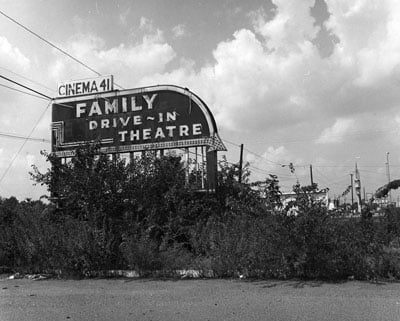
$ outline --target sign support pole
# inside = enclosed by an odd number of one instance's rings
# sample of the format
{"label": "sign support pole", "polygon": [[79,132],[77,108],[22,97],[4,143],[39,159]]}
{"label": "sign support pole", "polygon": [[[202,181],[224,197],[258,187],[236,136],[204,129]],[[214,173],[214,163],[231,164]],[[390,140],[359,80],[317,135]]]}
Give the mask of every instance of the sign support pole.
{"label": "sign support pole", "polygon": [[189,148],[185,148],[185,165],[184,163],[185,169],[185,185],[188,186],[189,184]]}
{"label": "sign support pole", "polygon": [[206,157],[207,159],[207,186],[208,184],[207,189],[210,191],[215,191],[217,186],[216,187],[217,169],[217,151],[207,151]]}
{"label": "sign support pole", "polygon": [[204,191],[205,186],[204,173],[204,146],[201,146],[201,187]]}

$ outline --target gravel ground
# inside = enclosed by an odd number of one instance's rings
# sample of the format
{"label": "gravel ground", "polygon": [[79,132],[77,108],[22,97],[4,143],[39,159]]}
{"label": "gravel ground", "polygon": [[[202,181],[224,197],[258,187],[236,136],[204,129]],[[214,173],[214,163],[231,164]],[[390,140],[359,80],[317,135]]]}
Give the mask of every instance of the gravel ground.
{"label": "gravel ground", "polygon": [[349,282],[336,284],[319,282],[283,281],[217,280],[213,279],[203,280],[103,279],[79,280],[46,280],[36,281],[24,279],[10,280],[3,277],[0,281],[0,321],[83,320],[87,321],[96,320],[160,320],[164,321],[173,320],[313,320],[363,320],[400,320],[400,283],[387,283],[373,284],[365,282]]}

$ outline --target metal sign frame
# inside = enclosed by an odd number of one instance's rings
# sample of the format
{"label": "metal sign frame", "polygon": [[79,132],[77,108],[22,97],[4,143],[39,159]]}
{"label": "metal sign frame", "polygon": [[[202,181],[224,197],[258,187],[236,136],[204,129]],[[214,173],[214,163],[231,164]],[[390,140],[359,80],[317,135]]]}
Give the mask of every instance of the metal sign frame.
{"label": "metal sign frame", "polygon": [[205,147],[207,151],[207,189],[215,189],[216,183],[217,151],[225,151],[226,147],[219,138],[215,120],[209,108],[198,96],[187,89],[173,85],[159,85],[126,90],[116,90],[104,93],[67,97],[60,97],[53,100],[52,111],[52,153],[60,158],[74,157],[77,147],[96,141],[100,143],[99,153],[113,154],[130,153],[153,150],[182,149]]}

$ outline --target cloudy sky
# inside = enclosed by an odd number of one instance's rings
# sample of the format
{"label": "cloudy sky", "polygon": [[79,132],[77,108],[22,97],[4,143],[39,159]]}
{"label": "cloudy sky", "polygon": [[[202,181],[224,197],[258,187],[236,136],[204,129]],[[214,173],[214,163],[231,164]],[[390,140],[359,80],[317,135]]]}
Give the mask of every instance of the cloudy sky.
{"label": "cloudy sky", "polygon": [[[215,116],[220,134],[229,150],[226,154],[229,161],[235,163],[239,157],[239,145],[243,143],[245,160],[249,162],[253,180],[265,178],[269,173],[278,175],[283,191],[289,191],[297,179],[302,185],[310,184],[309,165],[313,166],[314,181],[322,188],[329,187],[332,196],[342,193],[350,183],[350,173],[354,173],[354,163],[358,162],[363,186],[368,194],[387,182],[386,161],[389,155],[391,179],[400,178],[400,3],[395,0],[372,1],[368,0],[170,0],[58,1],[0,0],[0,11],[64,50],[103,75],[113,74],[115,82],[126,88],[169,83],[189,88],[205,101]],[[33,163],[45,170],[46,164],[39,151],[49,149],[51,110],[48,101],[20,93],[4,86],[19,88],[0,78],[0,197],[38,198],[47,191],[42,187],[33,186],[28,173]],[[0,14],[0,75],[13,79],[51,97],[56,97],[57,82],[97,76],[89,70],[39,39],[5,16]],[[9,135],[40,139],[26,141]],[[294,163],[295,173],[290,173],[288,163]]]}

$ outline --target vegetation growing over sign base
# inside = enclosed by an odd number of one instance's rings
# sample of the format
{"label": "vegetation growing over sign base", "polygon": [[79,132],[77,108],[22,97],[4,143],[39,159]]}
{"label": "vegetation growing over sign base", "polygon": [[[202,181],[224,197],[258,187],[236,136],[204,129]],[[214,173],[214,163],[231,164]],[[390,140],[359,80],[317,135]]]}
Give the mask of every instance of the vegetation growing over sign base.
{"label": "vegetation growing over sign base", "polygon": [[31,175],[36,183],[46,185],[56,198],[49,205],[39,201],[27,200],[20,202],[14,198],[0,200],[0,269],[24,273],[56,273],[63,276],[87,276],[96,271],[128,269],[137,271],[142,277],[154,273],[167,275],[178,270],[194,270],[220,277],[290,278],[345,279],[349,277],[359,279],[400,278],[400,212],[392,207],[381,218],[374,218],[366,207],[361,218],[348,218],[345,214],[328,210],[321,204],[312,200],[306,191],[311,188],[296,186],[296,214],[281,205],[278,177],[271,176],[261,183],[248,183],[248,170],[244,171],[242,183],[237,183],[238,167],[221,161],[217,194],[200,193],[185,185],[185,173],[179,157],[171,155],[156,160],[150,153],[129,163],[121,159],[111,159],[106,155],[97,155],[95,146],[80,149],[76,157],[64,164],[46,154],[53,167],[43,174],[35,167]]}

